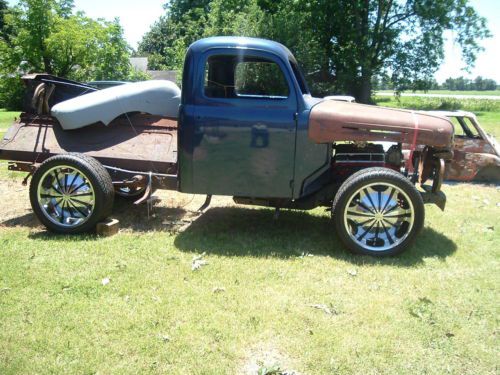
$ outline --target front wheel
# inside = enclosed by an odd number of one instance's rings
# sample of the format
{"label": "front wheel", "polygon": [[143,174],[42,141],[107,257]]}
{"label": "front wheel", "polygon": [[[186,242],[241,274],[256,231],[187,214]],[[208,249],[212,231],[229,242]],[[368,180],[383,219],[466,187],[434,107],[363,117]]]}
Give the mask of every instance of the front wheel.
{"label": "front wheel", "polygon": [[376,256],[398,255],[409,247],[423,227],[425,212],[422,197],[413,184],[401,174],[386,168],[370,168],[355,173],[344,182],[336,196],[333,206],[333,217],[337,232],[341,240],[349,250],[355,253]]}

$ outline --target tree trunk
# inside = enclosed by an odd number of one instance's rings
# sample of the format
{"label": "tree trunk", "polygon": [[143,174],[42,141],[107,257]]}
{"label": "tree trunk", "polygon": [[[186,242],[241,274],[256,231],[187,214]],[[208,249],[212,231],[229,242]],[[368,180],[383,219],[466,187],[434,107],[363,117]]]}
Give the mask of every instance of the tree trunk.
{"label": "tree trunk", "polygon": [[371,104],[374,102],[371,100],[372,88],[372,84],[371,82],[372,76],[366,74],[354,83],[354,86],[352,91],[355,97],[357,102],[365,104]]}

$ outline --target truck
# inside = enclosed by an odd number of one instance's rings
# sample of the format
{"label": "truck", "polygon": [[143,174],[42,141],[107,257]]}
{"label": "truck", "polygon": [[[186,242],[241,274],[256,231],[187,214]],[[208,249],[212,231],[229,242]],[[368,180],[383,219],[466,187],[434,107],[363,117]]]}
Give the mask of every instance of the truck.
{"label": "truck", "polygon": [[[133,198],[138,203],[146,201],[154,189],[166,189],[207,196],[206,207],[213,195],[233,196],[235,203],[285,209],[307,210],[325,206],[332,214],[332,226],[347,249],[355,253],[376,256],[397,255],[410,246],[424,225],[425,204],[435,204],[443,210],[447,199],[441,190],[446,167],[452,159],[453,126],[446,117],[429,114],[313,97],[295,58],[285,46],[269,40],[238,37],[213,37],[197,41],[188,48],[184,63],[181,94],[157,94],[162,90],[159,83],[142,83],[132,94],[126,93],[136,84],[126,84],[102,90],[42,74],[26,77],[29,96],[27,109],[7,132],[0,146],[0,159],[7,160],[10,170],[25,171],[31,177],[29,193],[32,209],[42,224],[50,231],[67,234],[92,231],[97,223],[111,214],[115,195]],[[410,145],[410,157],[403,158],[402,144]],[[174,107],[177,113],[163,113],[161,107]]]}

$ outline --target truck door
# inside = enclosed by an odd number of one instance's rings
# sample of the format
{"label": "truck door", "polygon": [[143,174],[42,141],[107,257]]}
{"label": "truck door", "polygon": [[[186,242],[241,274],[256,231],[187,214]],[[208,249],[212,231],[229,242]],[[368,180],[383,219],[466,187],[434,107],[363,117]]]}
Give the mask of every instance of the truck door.
{"label": "truck door", "polygon": [[278,57],[264,51],[219,49],[206,52],[203,59],[203,85],[199,85],[200,92],[196,92],[195,120],[193,118],[195,143],[192,156],[192,177],[194,192],[231,196],[292,198],[295,145],[297,98],[287,64]]}

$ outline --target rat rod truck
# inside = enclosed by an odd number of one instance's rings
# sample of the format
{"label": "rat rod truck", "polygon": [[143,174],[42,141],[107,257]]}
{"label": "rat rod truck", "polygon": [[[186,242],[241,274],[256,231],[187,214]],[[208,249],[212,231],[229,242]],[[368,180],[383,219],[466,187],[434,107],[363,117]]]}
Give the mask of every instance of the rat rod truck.
{"label": "rat rod truck", "polygon": [[[31,205],[36,216],[49,230],[61,233],[77,233],[92,230],[98,222],[111,214],[115,194],[134,198],[138,202],[145,202],[153,189],[162,188],[207,195],[207,205],[212,195],[233,196],[235,203],[304,210],[326,205],[332,212],[334,226],[345,247],[356,253],[375,255],[395,255],[409,247],[424,224],[424,203],[435,203],[443,210],[446,198],[440,190],[447,162],[452,159],[453,127],[449,120],[440,116],[312,97],[296,61],[290,51],[280,44],[266,40],[234,37],[215,37],[201,40],[191,45],[187,52],[182,79],[182,95],[156,81],[127,84],[102,90],[46,75],[33,75],[25,78],[26,85],[34,91],[26,110],[6,134],[0,146],[0,158],[9,161],[9,169],[29,172]],[[407,162],[402,155],[402,144],[411,144],[411,156]],[[176,113],[162,113],[161,107],[172,107],[173,102]]]}

